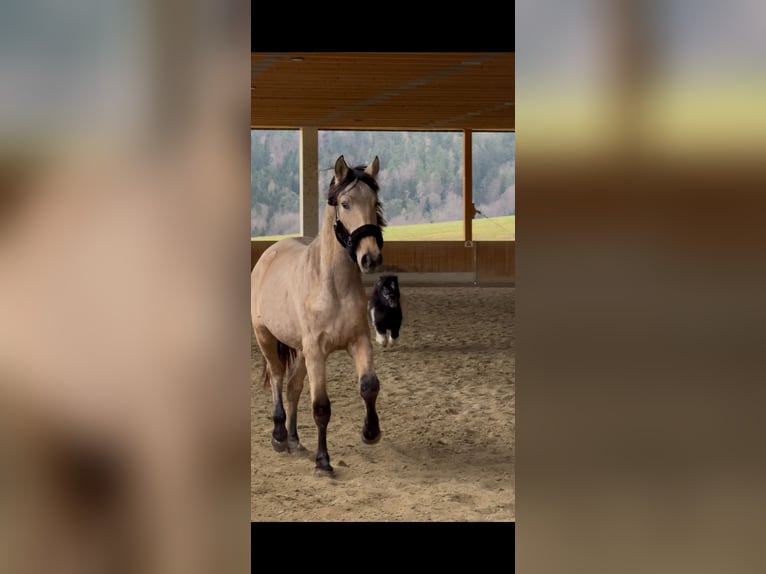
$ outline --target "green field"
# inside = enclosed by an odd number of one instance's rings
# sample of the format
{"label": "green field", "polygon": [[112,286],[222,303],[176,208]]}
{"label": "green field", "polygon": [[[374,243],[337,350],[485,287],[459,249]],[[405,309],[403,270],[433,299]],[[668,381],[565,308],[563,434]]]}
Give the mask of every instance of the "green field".
{"label": "green field", "polygon": [[[463,240],[463,221],[450,221],[446,222],[393,226],[386,227],[383,234],[385,241],[410,240]],[[506,240],[515,240],[515,215],[509,216],[487,218],[481,217],[474,219],[472,225],[473,239],[477,241]],[[294,237],[298,234],[252,238],[256,240],[277,240],[287,237]]]}

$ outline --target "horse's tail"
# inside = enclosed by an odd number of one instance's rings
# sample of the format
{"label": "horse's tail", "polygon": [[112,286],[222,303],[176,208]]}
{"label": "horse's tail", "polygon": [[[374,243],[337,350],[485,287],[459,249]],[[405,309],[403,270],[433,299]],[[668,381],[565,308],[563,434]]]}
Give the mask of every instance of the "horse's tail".
{"label": "horse's tail", "polygon": [[[284,367],[286,372],[289,373],[297,353],[295,349],[288,346],[280,341],[277,341],[277,352],[280,361]],[[267,388],[271,386],[270,380],[270,376],[266,361],[264,361],[261,380],[264,388]]]}

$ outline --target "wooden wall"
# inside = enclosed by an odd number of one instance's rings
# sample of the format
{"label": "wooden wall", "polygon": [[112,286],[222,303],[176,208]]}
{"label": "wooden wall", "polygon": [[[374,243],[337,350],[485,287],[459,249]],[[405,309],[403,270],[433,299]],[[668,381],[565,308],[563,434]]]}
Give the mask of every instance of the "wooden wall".
{"label": "wooden wall", "polygon": [[[399,274],[403,283],[409,278],[414,282],[448,282],[485,285],[492,284],[515,284],[515,241],[474,241],[470,247],[466,247],[464,241],[391,241],[385,243],[383,250],[383,266],[378,272],[393,272]],[[251,240],[251,269],[266,248],[274,242]]]}

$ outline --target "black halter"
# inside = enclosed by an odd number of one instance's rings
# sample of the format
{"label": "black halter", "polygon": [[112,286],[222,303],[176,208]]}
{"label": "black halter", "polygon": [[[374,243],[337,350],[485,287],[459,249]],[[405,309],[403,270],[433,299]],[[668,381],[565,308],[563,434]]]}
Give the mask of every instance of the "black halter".
{"label": "black halter", "polygon": [[362,238],[370,236],[375,238],[379,249],[383,248],[383,239],[381,230],[379,226],[374,224],[366,224],[359,227],[350,234],[343,223],[339,220],[337,203],[327,202],[335,207],[335,222],[333,226],[336,238],[340,244],[346,251],[353,262],[356,263],[356,251],[359,243]]}

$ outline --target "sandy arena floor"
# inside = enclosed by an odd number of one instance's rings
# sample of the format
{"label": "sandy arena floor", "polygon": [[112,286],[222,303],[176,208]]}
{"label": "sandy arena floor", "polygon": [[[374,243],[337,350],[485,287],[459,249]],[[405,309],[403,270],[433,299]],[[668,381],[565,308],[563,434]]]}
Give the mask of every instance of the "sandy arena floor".
{"label": "sandy arena floor", "polygon": [[251,521],[515,521],[514,469],[515,465],[515,289],[510,287],[417,287],[403,285],[402,289],[404,320],[399,345],[385,350],[373,340],[376,366],[382,387],[376,403],[383,437],[377,445],[365,445],[360,438],[364,409],[351,359],[344,351],[331,355],[327,366],[328,390],[333,412],[328,429],[328,448],[336,478],[314,476],[316,431],[311,412],[307,379],[299,405],[298,432],[308,453],[304,456],[275,452],[269,443],[273,426],[271,391],[260,386],[262,357],[252,337],[251,469]]}

